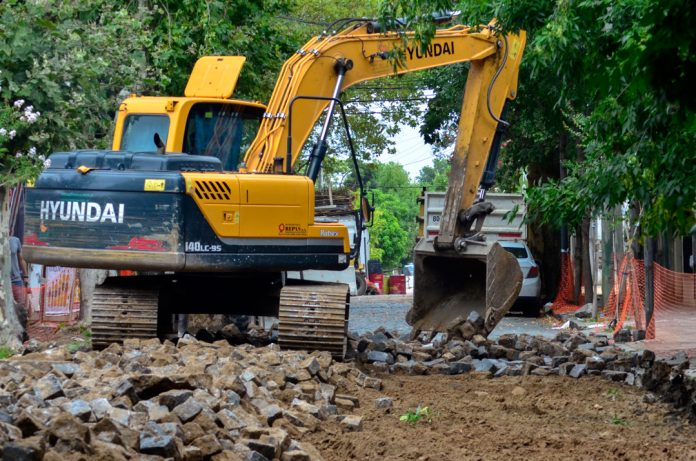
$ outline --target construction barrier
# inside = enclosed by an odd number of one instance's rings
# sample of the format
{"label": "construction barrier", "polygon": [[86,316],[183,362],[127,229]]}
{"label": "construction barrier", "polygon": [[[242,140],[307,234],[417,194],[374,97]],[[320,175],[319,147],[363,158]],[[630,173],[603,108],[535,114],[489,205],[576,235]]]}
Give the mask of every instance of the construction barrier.
{"label": "construction barrier", "polygon": [[[654,294],[653,313],[648,325],[645,310],[645,270],[644,261],[635,258],[629,253],[619,262],[615,261],[612,285],[600,313],[605,320],[610,321],[611,331],[615,334],[629,324],[636,330],[645,332],[645,338],[672,340],[696,334],[696,274],[672,271],[656,263],[654,265]],[[552,305],[552,309],[555,314],[573,313],[584,303],[576,304],[572,302],[574,285],[573,280],[573,266],[569,254],[563,253],[562,270],[558,294]]]}
{"label": "construction barrier", "polygon": [[406,275],[393,275],[389,277],[389,281],[388,286],[389,294],[406,294]]}
{"label": "construction barrier", "polygon": [[368,277],[368,278],[372,283],[376,285],[380,292],[381,293],[385,292],[384,291],[384,275],[381,273],[371,273]]}
{"label": "construction barrier", "polygon": [[556,297],[553,302],[551,309],[556,314],[564,314],[574,312],[581,306],[584,305],[584,295],[582,292],[578,303],[574,303],[574,269],[570,253],[564,251],[561,255],[561,277]]}
{"label": "construction barrier", "polygon": [[30,285],[28,289],[27,303],[26,307],[29,321],[33,323],[63,323],[68,324],[76,322],[79,318],[80,312],[80,289],[78,269],[72,268],[46,266],[42,269],[40,275],[30,277]]}
{"label": "construction barrier", "polygon": [[[635,259],[631,254],[627,254],[618,266],[619,270],[614,273],[612,287],[602,310],[602,315],[607,318],[617,319],[613,331],[614,335],[623,328],[628,318],[634,322],[635,330],[645,330],[645,313],[644,309],[645,289],[645,272],[643,260]],[[646,334],[647,339],[654,339],[654,329]]]}

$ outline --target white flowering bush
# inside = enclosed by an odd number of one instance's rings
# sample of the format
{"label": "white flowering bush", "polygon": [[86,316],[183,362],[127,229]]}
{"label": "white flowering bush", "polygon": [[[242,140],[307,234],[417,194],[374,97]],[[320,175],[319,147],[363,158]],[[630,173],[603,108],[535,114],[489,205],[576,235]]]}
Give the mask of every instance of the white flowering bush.
{"label": "white flowering bush", "polygon": [[0,107],[0,172],[0,186],[10,186],[36,177],[42,170],[50,165],[50,161],[44,153],[39,153],[33,141],[42,138],[36,123],[42,114],[23,99],[18,99],[11,102],[4,101]]}

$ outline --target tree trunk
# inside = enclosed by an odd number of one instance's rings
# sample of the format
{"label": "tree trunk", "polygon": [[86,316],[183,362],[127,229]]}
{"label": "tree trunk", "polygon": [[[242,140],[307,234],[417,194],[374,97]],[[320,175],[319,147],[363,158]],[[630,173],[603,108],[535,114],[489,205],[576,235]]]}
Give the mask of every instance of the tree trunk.
{"label": "tree trunk", "polygon": [[591,222],[589,213],[586,213],[581,224],[582,240],[582,244],[581,248],[582,252],[582,282],[584,286],[585,299],[585,303],[592,303],[594,294],[592,266],[590,259],[590,246],[593,245],[593,241],[590,237],[590,226]]}
{"label": "tree trunk", "polygon": [[[539,261],[542,287],[541,293],[544,301],[550,301],[554,299],[560,282],[561,250],[561,240],[557,229],[552,226],[530,221],[528,225],[528,232],[527,243],[534,257]],[[558,178],[560,169],[559,164],[559,156],[552,156],[548,161],[536,163],[529,165],[527,179],[529,184],[540,184],[551,178]],[[565,150],[566,141],[562,138],[559,142],[560,149]]]}
{"label": "tree trunk", "polygon": [[[642,232],[640,228],[637,224],[633,224],[630,234],[630,243],[633,254],[636,259],[643,259],[644,257],[643,250],[644,252],[643,246],[641,243]],[[629,207],[630,222],[636,223],[640,214],[640,206],[637,201],[632,201]]]}
{"label": "tree trunk", "polygon": [[623,259],[625,251],[624,234],[624,219],[622,210],[620,206],[616,206],[613,211],[614,226],[613,237],[613,250],[615,255],[616,263],[619,267]]}
{"label": "tree trunk", "polygon": [[108,271],[96,269],[79,269],[80,297],[80,321],[87,325],[91,324],[92,318],[92,299],[95,287],[104,282],[108,274]]}
{"label": "tree trunk", "polygon": [[654,260],[656,243],[656,239],[652,237],[646,237],[645,246],[645,257],[644,261],[645,275],[645,294],[644,309],[646,322],[645,327],[647,330],[653,316],[654,306]]}
{"label": "tree trunk", "polygon": [[9,208],[9,190],[4,186],[0,186],[0,202],[1,206],[0,211],[0,345],[4,345],[16,350],[21,346],[22,329],[14,309],[14,302],[12,293],[11,278],[11,256],[9,242],[10,233]]}

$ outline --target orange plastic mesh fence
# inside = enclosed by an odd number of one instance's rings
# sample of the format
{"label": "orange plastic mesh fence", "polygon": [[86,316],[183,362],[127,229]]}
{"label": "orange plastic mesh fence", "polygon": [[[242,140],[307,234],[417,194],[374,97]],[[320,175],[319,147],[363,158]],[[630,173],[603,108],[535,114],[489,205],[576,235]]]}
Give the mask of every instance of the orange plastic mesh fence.
{"label": "orange plastic mesh fence", "polygon": [[[600,315],[607,319],[616,319],[615,334],[625,326],[628,321],[633,321],[636,330],[646,330],[646,339],[656,339],[658,332],[661,339],[669,340],[676,336],[693,335],[696,323],[696,274],[672,271],[658,264],[654,264],[654,308],[650,323],[646,327],[645,304],[645,270],[644,261],[627,254],[619,264],[613,264],[620,269],[613,274],[612,287],[607,296]],[[552,306],[554,313],[568,313],[577,310],[580,306],[572,303],[573,285],[573,266],[569,255],[564,252],[562,260],[562,271],[558,294]],[[656,331],[658,322],[661,330]]]}
{"label": "orange plastic mesh fence", "polygon": [[[555,314],[563,314],[573,312],[577,310],[579,306],[574,303],[574,268],[569,252],[563,252],[561,256],[561,277],[556,297],[553,302],[551,308]],[[584,296],[581,292],[580,306],[584,304]]]}
{"label": "orange plastic mesh fence", "polygon": [[[647,329],[647,336],[655,338],[658,332],[660,339],[681,339],[685,336],[695,337],[696,333],[695,323],[696,319],[696,275],[692,273],[684,273],[671,271],[655,263],[654,268],[655,280],[654,313]],[[656,332],[656,323],[659,323],[659,331]]]}
{"label": "orange plastic mesh fence", "polygon": [[614,276],[613,285],[603,309],[602,313],[604,317],[618,319],[613,332],[616,333],[622,329],[627,319],[631,318],[635,324],[635,328],[643,331],[645,322],[644,307],[644,294],[645,280],[644,265],[642,260],[638,260],[627,254],[623,259],[619,267],[619,271]]}

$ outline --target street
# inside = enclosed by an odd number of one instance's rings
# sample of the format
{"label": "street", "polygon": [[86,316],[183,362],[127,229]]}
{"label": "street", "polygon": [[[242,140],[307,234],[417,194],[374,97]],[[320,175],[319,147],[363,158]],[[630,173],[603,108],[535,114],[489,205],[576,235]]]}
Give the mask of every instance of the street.
{"label": "street", "polygon": [[[405,319],[412,302],[412,295],[382,295],[380,296],[371,296],[351,297],[349,331],[361,334],[373,331],[381,326],[391,332],[395,331],[402,335],[410,332],[410,328]],[[547,319],[543,318],[531,318],[522,316],[513,312],[504,318],[490,335],[491,340],[507,333],[538,335],[548,337],[554,337],[557,331],[552,329]]]}

